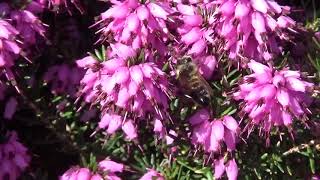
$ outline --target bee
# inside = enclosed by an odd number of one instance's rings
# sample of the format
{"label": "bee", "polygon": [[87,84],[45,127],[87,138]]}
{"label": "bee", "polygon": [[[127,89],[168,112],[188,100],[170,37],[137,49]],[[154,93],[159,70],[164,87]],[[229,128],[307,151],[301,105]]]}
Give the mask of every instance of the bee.
{"label": "bee", "polygon": [[178,60],[177,64],[176,73],[179,84],[182,89],[183,94],[184,93],[191,98],[196,102],[201,105],[206,106],[211,105],[212,102],[213,90],[208,83],[199,72],[198,67],[192,60],[192,58],[188,56],[185,56]]}

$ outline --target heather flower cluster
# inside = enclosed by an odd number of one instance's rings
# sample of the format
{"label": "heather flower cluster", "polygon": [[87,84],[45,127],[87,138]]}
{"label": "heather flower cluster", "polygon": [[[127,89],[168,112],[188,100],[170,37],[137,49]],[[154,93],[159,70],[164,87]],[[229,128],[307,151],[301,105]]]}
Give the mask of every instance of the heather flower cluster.
{"label": "heather flower cluster", "polygon": [[[196,146],[201,145],[203,150],[206,152],[220,154],[226,150],[230,153],[236,149],[237,138],[239,130],[239,126],[237,121],[233,117],[229,116],[225,116],[220,119],[211,119],[209,113],[207,109],[200,109],[194,114],[189,118],[189,122],[192,126],[193,130],[191,139],[192,143]],[[238,171],[237,165],[234,159],[228,161],[228,163],[224,165],[224,157],[221,157],[221,159],[216,159],[214,164],[215,174],[214,173],[215,178],[220,178],[223,174],[225,170],[229,180],[236,179]]]}
{"label": "heather flower cluster", "polygon": [[215,160],[214,165],[214,177],[218,179],[222,177],[223,173],[226,172],[227,178],[230,180],[236,180],[238,175],[238,167],[234,159],[229,160],[226,164],[225,161],[223,157],[221,159]]}
{"label": "heather flower cluster", "polygon": [[[41,7],[39,7],[21,10],[12,9],[7,3],[0,3],[0,12],[1,16],[0,23],[1,32],[0,37],[0,68],[6,75],[8,80],[14,80],[14,74],[11,68],[15,64],[15,60],[21,55],[27,58],[27,53],[22,51],[28,51],[28,48],[36,43],[37,36],[44,36],[45,30],[44,25],[32,11],[36,13],[41,12]],[[11,19],[11,21],[5,20],[7,19]]]}
{"label": "heather flower cluster", "polygon": [[[88,168],[83,168],[76,166],[69,169],[58,179],[63,180],[69,180],[73,179],[78,180],[78,179],[85,180],[101,180],[105,179],[112,180],[121,180],[121,178],[116,174],[121,174],[124,170],[125,172],[125,167],[123,164],[112,161],[108,159],[107,159],[100,161],[98,164],[98,168],[96,171],[92,171]],[[158,172],[152,169],[150,169],[138,180],[165,180],[163,176]]]}
{"label": "heather flower cluster", "polygon": [[78,179],[85,180],[101,180],[105,179],[116,180],[120,180],[122,179],[117,176],[117,173],[119,173],[123,172],[125,166],[123,164],[112,161],[108,159],[106,159],[99,162],[97,172],[94,172],[87,168],[73,167],[67,170],[59,179],[62,180],[69,180],[73,179],[78,180]]}
{"label": "heather flower cluster", "polygon": [[99,128],[106,129],[107,134],[112,134],[121,127],[129,139],[134,139],[137,135],[134,121],[137,121],[141,118],[145,118],[147,113],[153,113],[162,120],[167,114],[166,110],[168,107],[167,87],[168,83],[165,74],[159,69],[155,63],[151,62],[146,62],[138,64],[133,64],[130,66],[131,61],[137,61],[136,57],[137,52],[124,44],[116,44],[113,50],[116,51],[114,56],[104,62],[100,62],[91,56],[89,56],[77,61],[78,66],[85,68],[88,71],[80,82],[82,86],[80,92],[83,96],[85,101],[94,104],[100,105],[102,113],[101,120],[99,123]]}
{"label": "heather flower cluster", "polygon": [[190,117],[189,121],[193,128],[192,143],[197,144],[201,144],[206,152],[217,152],[221,151],[223,141],[226,145],[229,152],[235,150],[236,144],[236,137],[238,129],[238,123],[233,117],[229,116],[225,116],[220,119],[215,119],[211,120],[209,113],[206,109],[202,109],[197,111],[194,115]]}
{"label": "heather flower cluster", "polygon": [[302,80],[301,73],[297,71],[293,71],[285,69],[279,71],[272,67],[267,66],[252,60],[247,66],[253,71],[253,74],[245,76],[243,79],[243,83],[239,85],[239,91],[234,93],[234,98],[238,100],[244,100],[243,109],[244,113],[248,114],[250,121],[247,127],[250,132],[254,125],[259,125],[261,129],[265,132],[268,137],[272,127],[277,126],[285,126],[291,129],[294,118],[306,122],[307,116],[310,112],[307,108],[310,101],[310,96],[307,94],[313,89],[313,84]]}
{"label": "heather flower cluster", "polygon": [[0,52],[1,50],[0,61],[0,65],[1,69],[7,68],[8,69],[12,66],[14,65],[14,61],[20,53],[21,49],[15,40],[18,33],[18,32],[11,24],[4,20],[0,19],[0,24],[1,32],[0,37],[1,47]]}
{"label": "heather flower cluster", "polygon": [[[5,3],[1,3],[0,6],[0,14],[2,14],[4,19],[5,18],[10,18],[13,25],[16,31],[16,32],[11,35],[16,36],[18,35],[23,38],[20,40],[22,41],[21,48],[25,48],[26,49],[30,46],[36,44],[37,38],[37,36],[41,36],[44,37],[45,35],[45,26],[37,16],[37,14],[41,13],[43,10],[39,5],[34,2],[28,6],[24,9],[18,10],[10,8],[9,4]],[[13,30],[10,31],[13,32]],[[5,30],[4,33],[6,32]]]}
{"label": "heather flower cluster", "polygon": [[206,79],[210,79],[217,64],[214,49],[212,45],[216,43],[214,39],[214,26],[209,25],[209,21],[213,19],[215,14],[214,13],[216,6],[210,3],[201,4],[193,4],[187,5],[180,2],[176,5],[177,12],[181,15],[176,18],[182,22],[180,26],[176,27],[180,37],[179,42],[179,46],[184,47],[183,49],[179,49],[179,51],[185,51],[193,57],[193,61],[199,66],[199,71]]}
{"label": "heather flower cluster", "polygon": [[220,16],[215,24],[217,33],[224,39],[225,43],[224,50],[229,51],[229,58],[244,60],[247,58],[252,58],[261,61],[263,60],[268,61],[273,59],[276,55],[281,54],[282,48],[278,40],[288,40],[289,38],[285,31],[292,29],[295,25],[295,21],[286,15],[290,12],[290,7],[279,5],[276,1],[270,0],[223,0],[219,2],[218,12]]}
{"label": "heather flower cluster", "polygon": [[167,53],[165,43],[168,39],[169,33],[166,23],[169,19],[168,15],[173,12],[168,3],[161,1],[157,2],[147,0],[146,2],[142,3],[137,0],[126,0],[122,2],[112,1],[113,5],[111,8],[101,14],[101,21],[100,23],[101,27],[98,32],[101,33],[101,38],[98,40],[102,42],[107,41],[111,43],[116,42],[120,42],[132,46],[133,49],[139,49],[143,47],[148,47],[150,46],[157,51],[160,55],[164,55]]}
{"label": "heather flower cluster", "polygon": [[28,154],[27,152],[27,148],[18,141],[17,133],[13,131],[6,133],[5,140],[6,138],[5,142],[1,142],[0,145],[0,179],[18,179],[21,174],[29,165],[31,158]]}

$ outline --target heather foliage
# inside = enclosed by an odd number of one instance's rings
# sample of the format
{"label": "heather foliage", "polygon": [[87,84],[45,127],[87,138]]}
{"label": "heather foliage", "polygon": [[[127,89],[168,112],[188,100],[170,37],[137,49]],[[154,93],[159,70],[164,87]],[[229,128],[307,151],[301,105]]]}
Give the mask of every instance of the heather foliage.
{"label": "heather foliage", "polygon": [[314,0],[172,0],[26,0],[0,2],[0,180],[31,179],[88,180],[117,180],[126,179],[155,180],[176,179],[180,180],[203,179],[320,179],[320,117],[319,113],[320,51],[320,3]]}

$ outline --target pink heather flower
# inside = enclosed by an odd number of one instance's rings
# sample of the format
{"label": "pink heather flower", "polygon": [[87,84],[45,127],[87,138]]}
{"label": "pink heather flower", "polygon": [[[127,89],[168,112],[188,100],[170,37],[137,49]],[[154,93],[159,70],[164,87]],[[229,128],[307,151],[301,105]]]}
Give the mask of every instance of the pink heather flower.
{"label": "pink heather flower", "polygon": [[61,180],[90,180],[91,176],[91,173],[89,169],[87,168],[86,168],[73,167],[69,169],[58,179]]}
{"label": "pink heather flower", "polygon": [[[93,104],[100,104],[103,113],[99,128],[107,128],[107,133],[112,134],[113,133],[122,126],[122,128],[128,137],[129,140],[136,136],[136,130],[133,121],[129,121],[129,124],[127,123],[124,115],[127,113],[133,113],[135,117],[144,117],[147,112],[154,113],[162,119],[165,114],[168,107],[167,96],[167,87],[168,83],[164,73],[153,62],[147,62],[130,66],[128,60],[122,59],[125,58],[129,59],[137,53],[128,47],[122,44],[115,44],[119,47],[114,53],[113,56],[115,57],[103,62],[99,62],[91,57],[85,57],[77,62],[78,66],[86,68],[87,71],[80,83],[82,87],[80,93],[84,95],[84,100]],[[105,111],[110,105],[115,105],[120,111],[120,113],[115,114],[109,110]],[[121,53],[120,57],[117,55]]]}
{"label": "pink heather flower", "polygon": [[163,125],[161,121],[162,120],[156,119],[154,125],[154,131],[157,132],[162,132],[163,128]]}
{"label": "pink heather flower", "polygon": [[85,168],[80,168],[78,171],[77,176],[77,180],[87,180],[91,179],[91,173],[89,169]]}
{"label": "pink heather flower", "polygon": [[103,180],[102,176],[98,174],[96,174],[92,176],[90,180]]}
{"label": "pink heather flower", "polygon": [[65,172],[62,176],[60,176],[59,180],[101,180],[105,179],[112,180],[122,180],[114,173],[122,172],[124,168],[124,165],[106,159],[104,160],[99,162],[98,165],[98,173],[95,173],[91,171],[87,168],[81,168],[77,166],[73,167],[72,167]]}
{"label": "pink heather flower", "polygon": [[218,179],[224,174],[225,170],[224,158],[223,157],[219,159],[214,161],[214,176],[217,180]]}
{"label": "pink heather flower", "polygon": [[237,140],[238,124],[231,116],[225,116],[220,119],[215,119],[210,122],[210,118],[209,113],[206,109],[202,109],[198,111],[193,115],[189,119],[189,123],[190,122],[193,128],[192,137],[192,143],[196,145],[202,145],[205,151],[210,152],[219,152],[223,143],[224,142],[228,150],[231,151],[235,150],[236,140]]}
{"label": "pink heather flower", "polygon": [[238,167],[236,163],[235,159],[233,159],[229,160],[225,165],[224,162],[225,162],[224,157],[223,157],[219,159],[214,161],[214,176],[216,179],[220,179],[224,173],[225,171],[228,178],[228,180],[236,180],[238,175]]}
{"label": "pink heather flower", "polygon": [[308,113],[307,108],[308,102],[309,100],[308,91],[313,88],[313,84],[302,80],[300,72],[284,69],[279,71],[272,68],[251,60],[248,66],[253,72],[253,74],[245,76],[242,84],[239,85],[239,91],[233,94],[236,100],[244,99],[244,106],[243,110],[249,117],[251,126],[259,124],[266,134],[268,134],[273,126],[284,126],[291,127],[292,122],[294,117],[301,120],[305,121],[307,118],[306,114]]}
{"label": "pink heather flower", "polygon": [[189,123],[194,126],[195,125],[196,125],[200,124],[209,119],[210,119],[210,115],[207,109],[201,109],[197,111],[196,110],[195,114],[192,115],[189,119]]}
{"label": "pink heather flower", "polygon": [[16,132],[12,131],[13,132],[8,132],[6,137],[8,138],[7,142],[3,144],[0,144],[0,179],[5,179],[5,177],[9,177],[9,179],[18,179],[18,178],[23,171],[27,168],[29,164],[31,159],[29,155],[27,153],[27,148],[21,144],[18,140],[18,138]]}
{"label": "pink heather flower", "polygon": [[105,172],[109,172],[113,173],[118,172],[123,172],[124,168],[124,165],[120,163],[115,162],[108,159],[106,159],[104,160],[99,162],[99,166],[98,164],[99,169],[100,169]]}
{"label": "pink heather flower", "polygon": [[105,174],[104,179],[117,180],[122,180],[115,174],[123,172],[124,168],[125,168],[123,164],[119,163],[106,159],[104,160],[99,162],[98,167]]}
{"label": "pink heather flower", "polygon": [[101,20],[99,23],[101,24],[101,28],[98,32],[102,35],[99,41],[120,42],[130,46],[135,49],[139,49],[143,47],[147,47],[151,45],[151,47],[158,50],[159,54],[166,54],[166,47],[164,43],[168,38],[168,31],[166,23],[169,19],[168,17],[172,10],[165,1],[156,1],[158,2],[148,0],[144,3],[142,3],[137,0],[126,0],[121,2],[117,1],[112,1],[113,6],[103,13],[101,15]]}
{"label": "pink heather flower", "polygon": [[66,93],[74,97],[76,96],[77,88],[77,87],[80,83],[81,78],[84,76],[84,71],[80,68],[76,67],[72,67],[66,64],[63,64],[59,65],[55,65],[50,67],[46,73],[45,73],[43,78],[45,83],[50,85],[52,94],[59,94]]}
{"label": "pink heather flower", "polygon": [[200,74],[204,77],[204,78],[209,79],[212,77],[213,73],[216,68],[217,64],[217,60],[216,60],[215,56],[210,55],[201,57],[195,59],[196,64],[198,65]]}
{"label": "pink heather flower", "polygon": [[19,10],[11,9],[9,5],[6,3],[1,3],[0,6],[0,14],[7,18],[13,20],[9,23],[15,27],[18,33],[15,33],[16,36],[19,32],[19,34],[23,41],[23,44],[20,45],[25,49],[31,45],[35,45],[36,41],[38,35],[44,37],[45,30],[44,25],[34,13],[37,13],[42,12],[42,9],[38,3],[34,2],[32,2],[23,10]]}
{"label": "pink heather flower", "polygon": [[225,168],[227,176],[229,180],[236,180],[238,175],[238,169],[237,165],[235,161],[235,159],[231,159],[233,160],[229,160],[228,163],[227,163]]}
{"label": "pink heather flower", "polygon": [[[208,26],[208,20],[215,14],[207,12],[214,12],[214,6],[209,6],[203,3],[193,5],[179,4],[177,6],[177,10],[180,14],[176,23],[180,21],[184,23],[176,28],[181,37],[180,40],[188,54],[193,57],[193,59],[198,66],[201,74],[207,79],[211,77],[216,65],[216,60],[213,55],[212,48],[210,45],[215,43],[213,39],[214,30],[212,25]],[[184,51],[184,49],[178,49],[178,51]]]}
{"label": "pink heather flower", "polygon": [[130,118],[129,120],[125,120],[127,121],[122,125],[122,129],[126,135],[127,139],[131,140],[136,138],[137,136],[137,131],[135,126],[132,120]]}
{"label": "pink heather flower", "polygon": [[[6,3],[0,3],[0,13],[3,17],[3,19],[10,19],[13,21],[0,20],[0,67],[1,71],[4,71],[6,76],[8,80],[15,80],[15,78],[11,68],[14,64],[14,60],[18,58],[22,51],[22,48],[35,43],[35,39],[34,36],[35,32],[39,33],[43,36],[44,30],[41,21],[31,12],[27,10],[14,10],[10,9],[10,6]],[[16,40],[18,35],[24,39],[23,43],[17,44]],[[18,92],[20,91],[16,85],[16,88]]]}
{"label": "pink heather flower", "polygon": [[19,35],[21,35],[23,39],[23,45],[26,46],[35,44],[37,35],[44,37],[45,30],[44,25],[38,18],[37,16],[36,16],[31,12],[27,10],[17,10],[11,12],[11,18],[13,21],[17,30],[19,31]]}
{"label": "pink heather flower", "polygon": [[139,180],[165,180],[165,178],[158,172],[152,169],[149,169],[147,173],[142,176]]}
{"label": "pink heather flower", "polygon": [[6,21],[4,20],[0,20],[0,68],[8,68],[14,65],[14,63],[13,61],[18,57],[16,56],[20,53],[21,49],[17,44],[15,41],[16,36],[18,35],[18,31],[10,24]]}
{"label": "pink heather flower", "polygon": [[276,55],[280,53],[282,49],[279,45],[278,39],[287,39],[286,30],[291,28],[295,25],[295,21],[285,15],[288,13],[287,7],[280,6],[277,2],[270,0],[221,0],[218,9],[220,16],[216,21],[212,22],[217,25],[217,33],[222,37],[226,43],[224,49],[229,51],[229,57],[233,59],[239,58],[241,59],[245,57],[260,60],[271,60]]}

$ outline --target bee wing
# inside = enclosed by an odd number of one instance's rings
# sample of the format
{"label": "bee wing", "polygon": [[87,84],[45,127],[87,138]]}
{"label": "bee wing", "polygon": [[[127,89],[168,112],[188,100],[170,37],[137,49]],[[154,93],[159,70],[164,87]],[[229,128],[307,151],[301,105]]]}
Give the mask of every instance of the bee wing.
{"label": "bee wing", "polygon": [[204,80],[204,78],[199,72],[198,70],[198,75],[200,80],[201,80],[203,84],[206,88],[208,92],[210,95],[211,96],[213,96],[213,90],[210,85],[207,81],[205,78]]}

